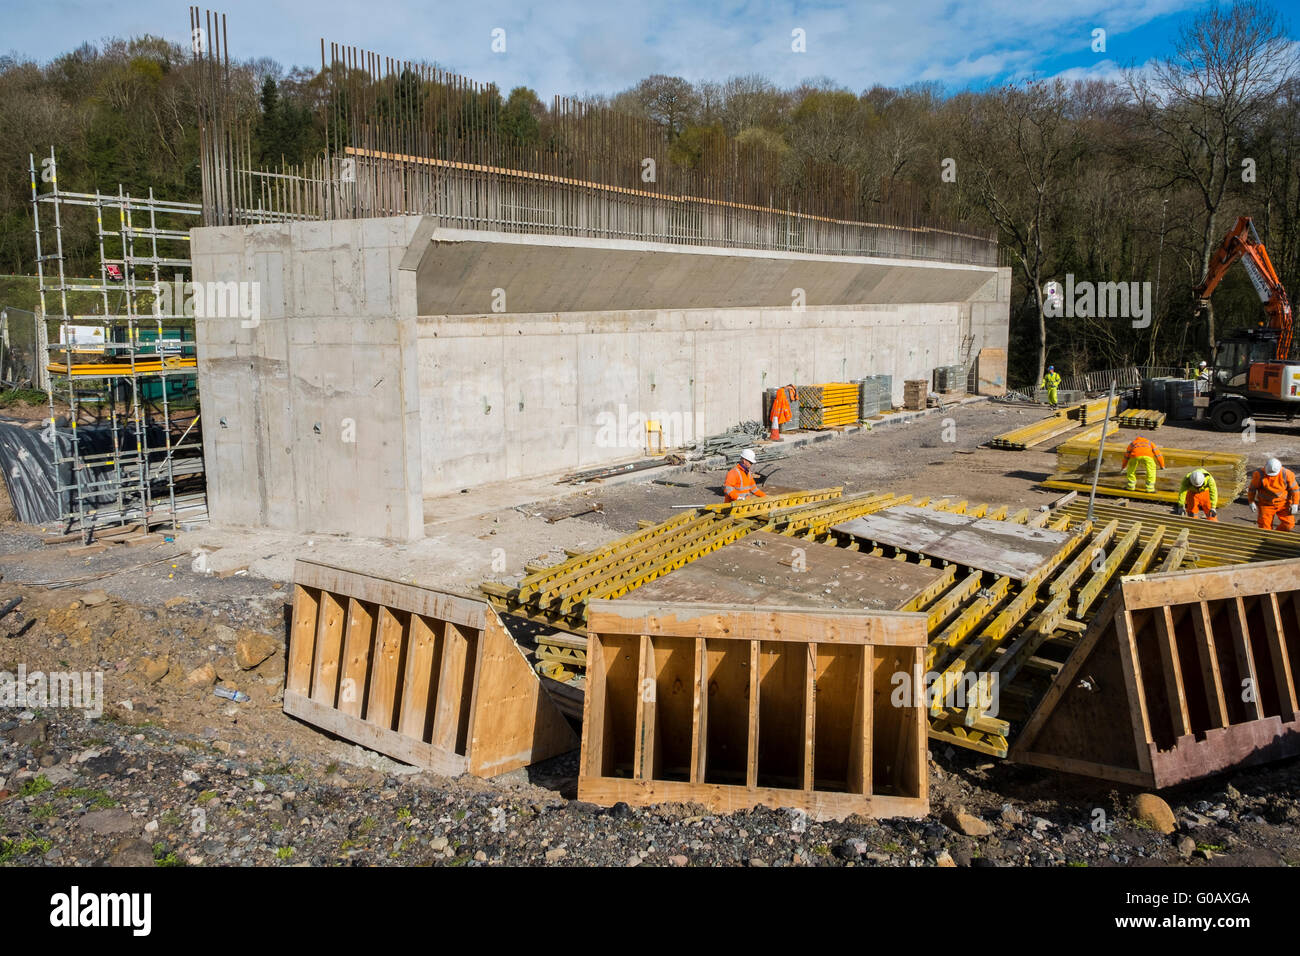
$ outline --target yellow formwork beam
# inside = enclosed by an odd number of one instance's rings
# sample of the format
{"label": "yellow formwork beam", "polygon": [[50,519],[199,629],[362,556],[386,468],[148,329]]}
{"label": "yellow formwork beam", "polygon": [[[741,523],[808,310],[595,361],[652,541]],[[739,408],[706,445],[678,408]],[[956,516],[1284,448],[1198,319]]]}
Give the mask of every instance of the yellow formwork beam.
{"label": "yellow formwork beam", "polygon": [[1082,618],[1116,572],[1139,538],[1142,526],[1140,522],[1135,523],[1104,559],[1101,567],[1095,570],[1087,582],[1080,588],[1075,607],[1075,618]]}
{"label": "yellow formwork beam", "polygon": [[[934,631],[970,597],[979,591],[983,573],[977,570],[971,572],[955,587],[943,596],[928,610],[927,627],[928,632]],[[955,565],[951,568],[955,572]]]}
{"label": "yellow formwork beam", "polygon": [[988,588],[978,592],[976,596],[940,634],[931,640],[925,654],[925,668],[927,672],[933,670],[941,654],[959,645],[1005,597],[1011,586],[1011,579],[1007,576],[1001,576]]}
{"label": "yellow formwork beam", "polygon": [[898,610],[906,612],[916,612],[925,607],[938,596],[948,589],[955,579],[957,565],[949,565],[940,577],[917,593]]}
{"label": "yellow formwork beam", "polygon": [[1049,594],[1054,596],[1064,590],[1067,594],[1096,557],[1114,535],[1118,527],[1118,520],[1112,520],[1106,525],[1087,543],[1091,545],[1083,550],[1048,586]]}

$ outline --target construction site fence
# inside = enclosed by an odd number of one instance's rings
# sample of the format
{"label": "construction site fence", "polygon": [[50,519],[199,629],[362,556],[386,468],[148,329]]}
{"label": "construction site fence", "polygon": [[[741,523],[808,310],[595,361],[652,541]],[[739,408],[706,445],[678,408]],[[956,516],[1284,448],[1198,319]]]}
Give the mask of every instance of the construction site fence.
{"label": "construction site fence", "polygon": [[[1140,387],[1144,379],[1164,377],[1195,377],[1197,370],[1195,366],[1175,367],[1153,366],[1130,366],[1118,368],[1094,371],[1071,376],[1061,376],[1060,390],[1098,392],[1108,390],[1113,381],[1118,390]],[[1040,384],[1035,382],[1022,387],[1021,390],[1031,392]]]}

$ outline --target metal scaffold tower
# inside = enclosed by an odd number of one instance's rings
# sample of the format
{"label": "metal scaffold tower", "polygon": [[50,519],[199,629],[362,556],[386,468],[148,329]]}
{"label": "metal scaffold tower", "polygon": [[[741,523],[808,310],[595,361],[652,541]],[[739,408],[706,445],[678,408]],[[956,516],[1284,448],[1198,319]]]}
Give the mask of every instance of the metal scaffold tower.
{"label": "metal scaffold tower", "polygon": [[[60,190],[54,149],[39,163],[29,155],[36,258],[42,319],[50,333],[44,359],[49,378],[49,435],[54,465],[60,518],[68,532],[79,530],[87,542],[98,527],[139,523],[144,531],[207,519],[197,392],[197,364],[193,314],[185,307],[191,266],[189,228],[200,223],[201,205],[133,195],[119,186],[116,194],[71,192]],[[91,209],[99,262],[99,280],[71,276],[64,236],[75,207]]]}

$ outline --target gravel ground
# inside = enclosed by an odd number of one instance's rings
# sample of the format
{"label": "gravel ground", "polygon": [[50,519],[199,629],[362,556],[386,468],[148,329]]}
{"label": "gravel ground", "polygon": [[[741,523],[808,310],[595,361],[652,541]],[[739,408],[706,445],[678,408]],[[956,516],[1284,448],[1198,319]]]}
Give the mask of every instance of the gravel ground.
{"label": "gravel ground", "polygon": [[[489,781],[439,778],[327,736],[284,715],[279,705],[284,666],[282,599],[181,602],[157,609],[137,606],[106,593],[20,588],[21,608],[0,622],[0,670],[103,671],[104,715],[94,721],[70,709],[0,709],[0,863],[11,865],[467,865],[1033,866],[1179,864],[1198,866],[1300,864],[1300,762],[1291,761],[1168,793],[1170,834],[1159,832],[1162,821],[1130,792],[943,747],[931,755],[930,778],[933,815],[921,821],[852,819],[835,823],[814,822],[794,811],[761,809],[722,816],[689,806],[599,808],[576,801],[575,753]],[[249,694],[248,703],[234,704],[212,694],[215,681]]]}

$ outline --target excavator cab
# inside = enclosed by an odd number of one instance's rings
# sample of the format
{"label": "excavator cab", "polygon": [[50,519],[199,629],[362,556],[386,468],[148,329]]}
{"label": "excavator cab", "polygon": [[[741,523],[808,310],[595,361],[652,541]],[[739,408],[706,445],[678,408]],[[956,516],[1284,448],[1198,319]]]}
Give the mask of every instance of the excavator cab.
{"label": "excavator cab", "polygon": [[1250,378],[1251,369],[1255,364],[1270,362],[1274,359],[1277,345],[1277,334],[1268,335],[1268,330],[1247,330],[1220,342],[1215,363],[1214,381],[1217,388],[1225,391],[1242,392],[1254,390]]}

